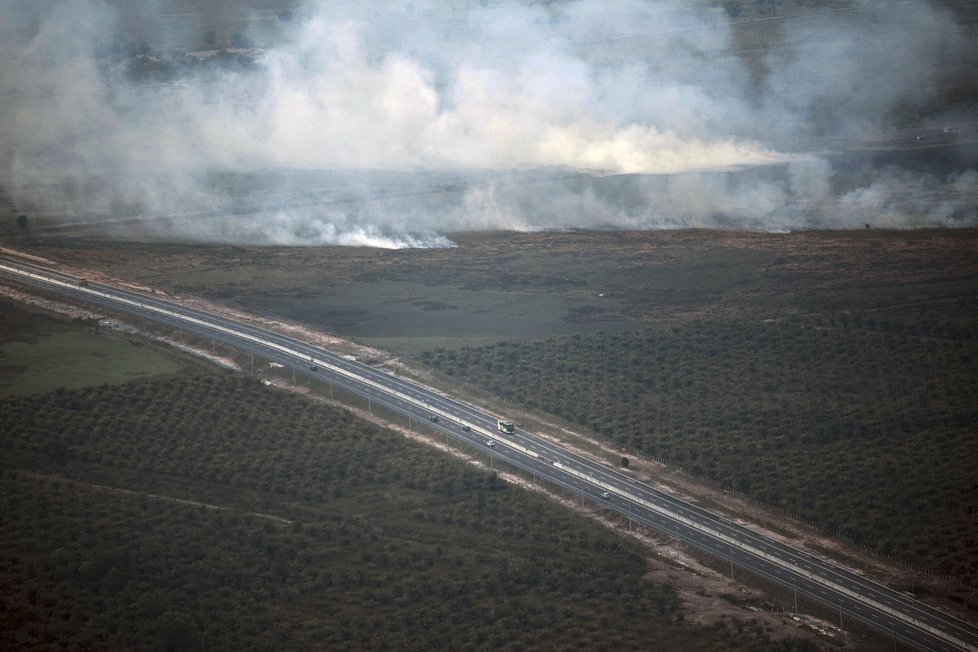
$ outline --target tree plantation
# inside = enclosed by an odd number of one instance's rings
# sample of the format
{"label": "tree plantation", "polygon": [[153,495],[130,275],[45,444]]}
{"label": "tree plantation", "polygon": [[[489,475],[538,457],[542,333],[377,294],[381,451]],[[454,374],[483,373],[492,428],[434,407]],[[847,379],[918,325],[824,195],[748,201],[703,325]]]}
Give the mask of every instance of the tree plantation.
{"label": "tree plantation", "polygon": [[829,533],[839,534],[935,571],[978,584],[978,484],[978,439],[973,424],[978,421],[978,334],[972,322],[928,319],[896,320],[843,313],[836,317],[793,317],[780,320],[698,321],[622,334],[600,334],[423,353],[419,359],[450,376],[486,387],[503,397],[568,419],[628,451],[655,455],[678,467],[817,522]]}
{"label": "tree plantation", "polygon": [[770,641],[762,626],[742,622],[706,627],[685,624],[675,588],[643,580],[646,564],[641,547],[534,494],[505,485],[493,475],[356,419],[346,413],[230,374],[211,374],[0,399],[0,647],[7,649],[70,647],[94,649],[575,649],[804,650],[812,645],[803,641]]}

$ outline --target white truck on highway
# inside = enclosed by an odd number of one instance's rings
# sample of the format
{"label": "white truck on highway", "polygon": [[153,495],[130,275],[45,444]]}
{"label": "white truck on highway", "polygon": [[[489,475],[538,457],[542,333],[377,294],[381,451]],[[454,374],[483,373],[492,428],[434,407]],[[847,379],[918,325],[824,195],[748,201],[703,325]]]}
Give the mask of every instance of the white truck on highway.
{"label": "white truck on highway", "polygon": [[497,420],[497,430],[504,433],[511,434],[514,432],[514,425],[510,422],[503,420]]}

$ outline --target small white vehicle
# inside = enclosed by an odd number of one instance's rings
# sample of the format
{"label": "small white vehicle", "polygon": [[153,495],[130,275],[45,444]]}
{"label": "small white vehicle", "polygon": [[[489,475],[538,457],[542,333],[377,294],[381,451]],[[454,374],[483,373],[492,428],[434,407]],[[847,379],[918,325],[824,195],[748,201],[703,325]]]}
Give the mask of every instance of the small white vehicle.
{"label": "small white vehicle", "polygon": [[601,498],[606,499],[610,499],[611,497],[609,493],[607,492],[602,492],[601,494]]}
{"label": "small white vehicle", "polygon": [[488,440],[485,442],[486,446],[491,448],[496,446],[496,442],[492,440]]}

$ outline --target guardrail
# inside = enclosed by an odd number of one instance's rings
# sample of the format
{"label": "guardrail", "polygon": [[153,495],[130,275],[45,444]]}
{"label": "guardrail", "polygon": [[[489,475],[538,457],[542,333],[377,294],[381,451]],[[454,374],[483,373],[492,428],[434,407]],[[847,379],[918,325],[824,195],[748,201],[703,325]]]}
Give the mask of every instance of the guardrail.
{"label": "guardrail", "polygon": [[728,545],[763,559],[771,563],[869,606],[898,620],[907,623],[940,639],[968,650],[978,650],[978,648],[954,637],[930,625],[908,616],[901,612],[860,594],[837,583],[814,574],[752,545],[737,540],[719,531],[696,522],[680,514],[617,488],[610,484],[557,462],[552,462],[553,466],[573,476],[646,508],[683,524],[688,528],[701,532]]}

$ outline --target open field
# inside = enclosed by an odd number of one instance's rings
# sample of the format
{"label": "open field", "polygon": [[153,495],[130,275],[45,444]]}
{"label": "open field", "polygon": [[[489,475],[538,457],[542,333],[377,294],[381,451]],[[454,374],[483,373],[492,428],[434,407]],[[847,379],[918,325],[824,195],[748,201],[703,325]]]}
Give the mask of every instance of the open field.
{"label": "open field", "polygon": [[452,249],[392,250],[335,247],[295,248],[230,247],[163,243],[118,242],[93,238],[39,236],[29,243],[30,249],[44,256],[158,288],[204,295],[262,314],[276,314],[331,332],[412,353],[438,345],[448,349],[495,340],[522,340],[605,331],[633,330],[647,324],[681,324],[698,320],[779,319],[792,315],[822,315],[832,318],[847,311],[969,322],[971,311],[957,308],[955,301],[973,296],[978,282],[978,229],[896,232],[874,231],[779,234],[697,231],[513,234],[454,234]]}
{"label": "open field", "polygon": [[74,389],[105,383],[116,384],[138,379],[172,375],[201,367],[195,363],[164,352],[141,341],[106,337],[96,334],[98,326],[93,320],[72,324],[35,312],[30,312],[5,299],[0,300],[0,396],[46,392],[57,388]]}

